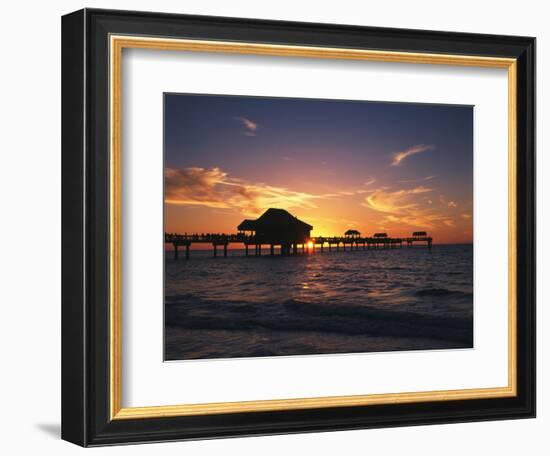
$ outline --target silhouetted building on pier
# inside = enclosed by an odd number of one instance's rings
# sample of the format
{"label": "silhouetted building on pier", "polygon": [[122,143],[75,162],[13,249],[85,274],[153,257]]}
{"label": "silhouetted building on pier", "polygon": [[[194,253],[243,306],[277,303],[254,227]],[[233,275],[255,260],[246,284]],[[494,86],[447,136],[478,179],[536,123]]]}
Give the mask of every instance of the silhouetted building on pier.
{"label": "silhouetted building on pier", "polygon": [[245,233],[250,232],[250,235],[254,237],[254,243],[259,245],[263,244],[274,245],[280,245],[282,253],[285,254],[290,252],[291,246],[295,251],[298,244],[303,244],[308,242],[310,238],[310,233],[313,227],[293,216],[285,210],[281,209],[270,208],[256,220],[245,220],[237,227],[239,231]]}
{"label": "silhouetted building on pier", "polygon": [[358,238],[360,237],[360,233],[358,230],[352,229],[348,229],[344,234],[345,237],[355,239],[353,238]]}
{"label": "silhouetted building on pier", "polygon": [[427,232],[423,231],[417,231],[413,232],[413,237],[427,237]]}

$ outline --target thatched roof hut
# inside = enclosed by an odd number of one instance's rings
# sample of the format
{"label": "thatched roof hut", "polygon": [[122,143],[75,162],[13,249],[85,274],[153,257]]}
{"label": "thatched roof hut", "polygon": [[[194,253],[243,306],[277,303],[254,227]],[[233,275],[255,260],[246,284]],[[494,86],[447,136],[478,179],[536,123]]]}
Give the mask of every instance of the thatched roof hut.
{"label": "thatched roof hut", "polygon": [[237,229],[240,231],[254,231],[255,229],[255,225],[256,221],[254,220],[246,219],[238,225]]}
{"label": "thatched roof hut", "polygon": [[258,243],[273,244],[279,245],[306,242],[310,237],[310,233],[313,227],[290,214],[289,212],[283,209],[270,208],[256,220],[244,220],[238,227],[238,231],[251,231],[255,236]]}

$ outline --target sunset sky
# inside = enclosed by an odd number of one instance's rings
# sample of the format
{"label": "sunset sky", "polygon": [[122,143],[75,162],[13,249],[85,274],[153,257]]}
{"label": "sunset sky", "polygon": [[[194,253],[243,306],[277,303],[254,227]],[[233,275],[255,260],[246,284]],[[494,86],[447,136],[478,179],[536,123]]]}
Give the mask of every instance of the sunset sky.
{"label": "sunset sky", "polygon": [[165,231],[182,233],[236,233],[238,224],[245,218],[255,218],[271,207],[284,209],[313,226],[312,236],[342,235],[349,228],[357,229],[365,236],[382,230],[395,237],[410,235],[412,231],[426,230],[434,237],[434,243],[472,243],[473,177],[473,107],[464,106],[224,96],[165,94]]}

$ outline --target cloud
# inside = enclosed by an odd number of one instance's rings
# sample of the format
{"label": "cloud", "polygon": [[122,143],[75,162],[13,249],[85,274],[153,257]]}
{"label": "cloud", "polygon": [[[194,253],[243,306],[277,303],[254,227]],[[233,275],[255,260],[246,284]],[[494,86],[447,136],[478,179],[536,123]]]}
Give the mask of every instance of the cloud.
{"label": "cloud", "polygon": [[207,169],[201,168],[185,168],[183,169],[165,168],[165,199],[167,203],[172,204],[205,205],[210,207],[223,208],[227,208],[227,202],[222,199],[216,190],[217,185],[226,179],[227,174],[218,168]]}
{"label": "cloud", "polygon": [[358,188],[360,189],[338,191],[333,193],[327,193],[321,194],[316,197],[320,198],[331,198],[346,197],[350,197],[374,192],[374,190],[365,189],[363,188]]}
{"label": "cloud", "polygon": [[375,183],[376,181],[376,179],[372,177],[370,177],[368,181],[364,182],[364,183],[365,186],[369,186]]}
{"label": "cloud", "polygon": [[[231,176],[226,172],[217,167],[207,169],[202,167],[172,168],[167,167],[165,171],[165,203],[171,205],[194,206],[200,206],[218,209],[234,209],[245,215],[255,216],[260,214],[269,207],[274,207],[287,209],[306,208],[317,208],[316,202],[331,199],[348,198],[375,192],[364,188],[337,191],[332,193],[312,193],[295,191],[282,187],[277,187],[263,183],[253,182]],[[416,193],[432,191],[421,187],[411,190]]]}
{"label": "cloud", "polygon": [[422,178],[405,180],[400,180],[397,182],[402,183],[408,183],[423,182],[431,180],[439,176],[435,175],[431,175]]}
{"label": "cloud", "polygon": [[366,206],[379,212],[392,213],[416,207],[418,204],[411,202],[410,196],[416,194],[432,192],[432,189],[421,186],[410,189],[404,189],[393,191],[388,191],[385,189],[379,189],[370,195],[365,200]]}
{"label": "cloud", "polygon": [[256,136],[256,131],[258,130],[259,126],[257,123],[245,117],[234,117],[234,119],[239,121],[245,129],[244,135],[248,136]]}
{"label": "cloud", "polygon": [[430,145],[419,144],[411,147],[405,150],[394,153],[392,161],[391,166],[396,166],[400,165],[402,161],[411,156],[416,154],[425,152],[433,149],[434,147]]}
{"label": "cloud", "polygon": [[318,196],[324,198],[331,198],[351,196],[361,195],[374,192],[375,189],[363,188],[368,187],[376,182],[376,179],[370,177],[369,180],[365,182],[363,187],[355,189],[349,190],[343,190],[332,193],[326,193]]}
{"label": "cloud", "polygon": [[285,188],[272,186],[262,183],[256,183],[232,177],[227,173],[216,167],[208,169],[196,167],[188,168],[165,168],[165,202],[172,205],[201,206],[222,209],[235,209],[246,215],[257,216],[269,207],[274,207],[287,209],[296,208],[316,208],[314,201],[322,196],[302,192],[291,191]]}
{"label": "cloud", "polygon": [[447,200],[445,196],[444,195],[440,195],[439,198],[440,203],[450,208],[456,208],[458,205],[455,201],[451,200]]}
{"label": "cloud", "polygon": [[419,228],[433,228],[434,226],[443,224],[448,226],[452,226],[453,222],[451,218],[438,212],[434,208],[423,205],[424,197],[419,202],[419,196],[432,192],[434,189],[418,186],[409,189],[391,190],[384,188],[378,189],[370,195],[366,197],[362,205],[365,207],[384,214],[383,223],[403,225]]}

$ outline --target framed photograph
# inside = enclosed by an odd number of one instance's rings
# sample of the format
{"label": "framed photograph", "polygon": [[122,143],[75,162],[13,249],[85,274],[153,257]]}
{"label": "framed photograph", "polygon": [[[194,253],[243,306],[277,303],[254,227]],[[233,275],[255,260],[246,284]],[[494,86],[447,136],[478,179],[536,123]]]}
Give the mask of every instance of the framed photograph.
{"label": "framed photograph", "polygon": [[535,38],[86,9],[62,17],[63,272],[62,297],[62,438],[82,446],[535,417],[535,126]]}

